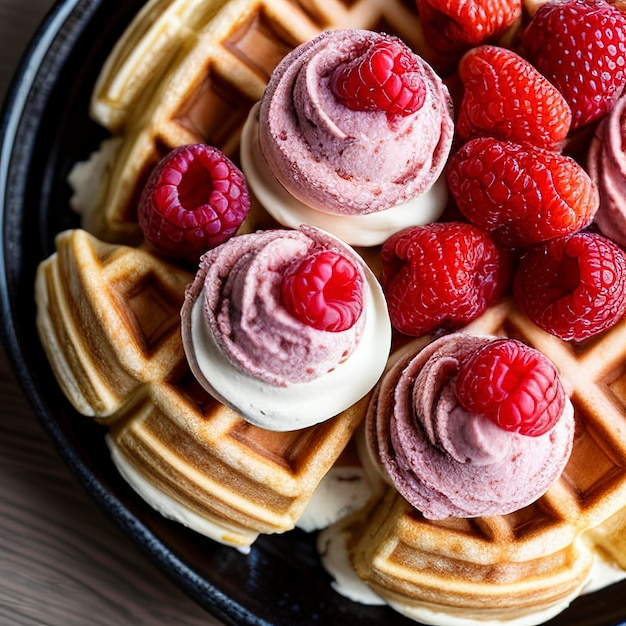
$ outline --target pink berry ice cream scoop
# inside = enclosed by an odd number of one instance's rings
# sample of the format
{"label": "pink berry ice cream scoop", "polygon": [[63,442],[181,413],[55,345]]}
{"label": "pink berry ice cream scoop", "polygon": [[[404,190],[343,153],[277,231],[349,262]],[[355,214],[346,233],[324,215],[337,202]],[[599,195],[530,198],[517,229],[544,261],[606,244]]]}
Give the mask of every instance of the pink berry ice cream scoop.
{"label": "pink berry ice cream scoop", "polygon": [[[300,46],[286,56],[273,72],[258,109],[258,120],[254,120],[260,155],[252,155],[247,161],[262,160],[273,178],[299,203],[330,218],[331,232],[347,238],[332,229],[332,218],[369,215],[404,206],[404,226],[436,220],[445,204],[445,193],[434,192],[415,206],[404,204],[418,199],[431,190],[439,178],[449,153],[453,136],[452,104],[448,90],[430,66],[397,38],[366,30],[326,31]],[[245,147],[242,153],[243,168],[255,194],[264,183],[249,172],[256,166],[247,167]],[[265,207],[280,220],[289,220],[288,211],[274,207],[269,200]]]}
{"label": "pink berry ice cream scoop", "polygon": [[[279,386],[310,381],[331,370],[352,352],[362,333],[365,318],[359,313],[362,309],[363,270],[352,254],[350,259],[343,257],[344,263],[352,269],[354,287],[347,295],[346,307],[354,301],[357,313],[346,328],[338,332],[328,332],[291,313],[298,305],[283,296],[283,290],[290,294],[295,290],[284,288],[292,283],[291,276],[302,263],[317,258],[331,245],[331,250],[338,247],[315,231],[266,231],[240,237],[204,256],[195,282],[187,296],[195,300],[199,291],[203,289],[204,313],[211,331],[222,351],[244,372]],[[298,302],[302,302],[306,294],[302,294]]]}
{"label": "pink berry ice cream scoop", "polygon": [[604,235],[623,247],[626,246],[626,96],[622,96],[618,101],[613,109],[599,124],[590,145],[587,160],[588,170],[592,179],[598,187],[600,199],[600,206],[595,216],[595,223]]}
{"label": "pink berry ice cream scoop", "polygon": [[319,229],[304,226],[297,230],[270,230],[237,236],[203,255],[195,280],[188,288],[181,313],[183,342],[190,366],[195,376],[208,391],[253,423],[274,430],[292,430],[332,417],[358,400],[373,387],[385,366],[390,346],[390,323],[381,289],[372,272],[351,248]]}
{"label": "pink berry ice cream scoop", "polygon": [[[427,190],[439,176],[448,155],[453,132],[450,97],[440,80],[429,66],[396,39],[369,31],[340,31],[324,33],[288,55],[278,67],[270,80],[259,111],[261,150],[276,177],[292,194],[322,211],[343,214],[361,214],[385,209],[406,201]],[[352,76],[359,75],[358,63],[367,67],[376,62],[377,51],[389,50],[389,57],[404,55],[397,63],[406,65],[416,96],[406,87],[408,108],[378,105],[377,99],[363,105],[364,110],[357,110],[358,95],[349,93],[361,86]],[[384,104],[387,100],[384,89],[375,81],[374,87]]]}
{"label": "pink berry ice cream scoop", "polygon": [[561,474],[571,453],[574,429],[573,408],[565,394],[555,367],[542,353],[518,341],[474,336],[464,333],[454,333],[440,338],[420,349],[408,348],[388,370],[375,390],[368,409],[366,428],[369,450],[380,463],[384,474],[404,498],[427,518],[470,517],[507,514],[528,505],[543,495]]}

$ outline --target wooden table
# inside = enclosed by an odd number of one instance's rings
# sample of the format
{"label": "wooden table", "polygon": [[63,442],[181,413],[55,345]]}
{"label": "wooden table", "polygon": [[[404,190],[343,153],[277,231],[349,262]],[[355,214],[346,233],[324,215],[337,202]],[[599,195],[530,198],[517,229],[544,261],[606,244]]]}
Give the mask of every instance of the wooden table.
{"label": "wooden table", "polygon": [[[219,623],[175,586],[97,506],[62,461],[27,403],[0,348],[0,531],[0,626],[162,626],[214,626]],[[38,24],[52,4],[52,0],[0,0],[0,99],[4,98],[17,64]]]}

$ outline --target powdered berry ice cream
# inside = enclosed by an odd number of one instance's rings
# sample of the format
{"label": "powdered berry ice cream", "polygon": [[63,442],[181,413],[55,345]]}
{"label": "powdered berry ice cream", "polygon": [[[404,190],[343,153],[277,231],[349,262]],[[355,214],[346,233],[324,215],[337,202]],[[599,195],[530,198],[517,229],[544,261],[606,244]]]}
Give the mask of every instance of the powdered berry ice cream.
{"label": "powdered berry ice cream", "polygon": [[[384,368],[389,351],[391,331],[385,301],[376,278],[354,251],[330,235],[316,228],[304,226],[297,230],[272,230],[237,236],[204,255],[194,282],[188,289],[181,314],[184,347],[192,370],[202,385],[221,401],[234,409],[251,422],[273,430],[290,430],[307,426],[335,415],[363,397],[373,387]],[[340,265],[324,266],[313,278],[312,289],[298,275],[289,283],[292,290],[285,294],[286,278],[311,259],[324,261],[330,255],[340,259]],[[351,287],[346,297],[345,286],[327,284],[324,291],[316,291],[318,282],[347,265],[352,269]],[[329,315],[319,317],[318,298],[326,299],[320,311]]]}
{"label": "powdered berry ice cream", "polygon": [[460,403],[456,385],[458,373],[464,359],[493,340],[457,332],[439,339],[415,353],[409,349],[384,376],[370,403],[367,418],[367,437],[372,455],[379,460],[387,477],[408,501],[430,519],[442,519],[449,516],[468,517],[505,514],[517,510],[539,498],[562,473],[572,448],[574,425],[572,404],[567,399],[555,425],[542,435],[530,436],[505,429],[481,413],[469,411]]}
{"label": "powdered berry ice cream", "polygon": [[[391,233],[406,225],[435,221],[446,204],[445,184],[436,185],[450,150],[453,134],[451,98],[445,86],[429,65],[395,38],[367,30],[327,31],[299,47],[285,57],[273,73],[257,112],[253,112],[243,140],[242,161],[249,184],[270,213],[287,226],[322,218],[327,228],[351,243],[379,243]],[[376,63],[383,66],[384,80],[398,77],[385,64],[401,65],[406,88],[399,86],[394,90],[408,94],[401,104],[390,110],[382,110],[386,103],[367,102],[358,110],[351,92],[364,86],[349,75],[377,71]],[[271,189],[271,177],[289,194],[287,199],[279,197],[281,190]],[[377,235],[355,234],[355,230],[375,230]],[[350,226],[344,226],[348,217],[360,218]],[[384,87],[378,84],[370,92],[383,92]],[[381,212],[386,214],[366,220],[362,218]]]}
{"label": "powdered berry ice cream", "polygon": [[626,246],[626,97],[622,97],[617,103],[611,113],[601,121],[597,128],[588,153],[588,169],[591,177],[598,187],[600,198],[600,207],[595,216],[595,222],[603,234],[622,246]]}

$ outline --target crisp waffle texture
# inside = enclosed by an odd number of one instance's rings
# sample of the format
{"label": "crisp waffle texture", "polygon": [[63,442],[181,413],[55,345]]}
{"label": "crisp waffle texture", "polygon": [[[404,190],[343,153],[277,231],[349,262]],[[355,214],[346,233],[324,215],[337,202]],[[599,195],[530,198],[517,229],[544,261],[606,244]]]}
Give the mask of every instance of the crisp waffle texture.
{"label": "crisp waffle texture", "polygon": [[70,230],[57,235],[57,252],[39,265],[36,282],[37,322],[42,342],[57,379],[76,410],[109,425],[109,440],[115,459],[138,491],[156,505],[154,490],[163,495],[176,518],[199,518],[212,537],[245,550],[260,533],[275,533],[292,529],[318,484],[342,452],[363,416],[366,399],[329,421],[307,429],[284,433],[270,432],[251,425],[203,391],[187,367],[182,346],[179,314],[186,286],[192,277],[185,271],[141,249],[103,243],[82,230]]}
{"label": "crisp waffle texture", "polygon": [[[561,478],[538,502],[510,515],[470,519],[426,520],[391,489],[386,489],[381,499],[375,500],[365,516],[358,515],[351,528],[350,551],[354,567],[364,581],[403,612],[433,610],[468,619],[512,619],[565,603],[577,594],[588,578],[594,557],[599,555],[626,570],[626,375],[624,359],[626,340],[626,321],[621,322],[610,331],[579,346],[569,345],[535,327],[509,299],[491,308],[466,329],[470,332],[517,338],[545,353],[558,366],[575,408],[576,430],[572,455]],[[410,345],[402,350],[416,350]]]}
{"label": "crisp waffle texture", "polygon": [[35,289],[38,329],[60,385],[77,411],[104,422],[113,421],[113,416],[141,386],[152,382],[160,383],[177,376],[185,367],[185,358],[180,338],[180,313],[186,285],[193,279],[193,275],[142,250],[102,243],[82,230],[62,232],[56,239],[56,253],[38,266]]}

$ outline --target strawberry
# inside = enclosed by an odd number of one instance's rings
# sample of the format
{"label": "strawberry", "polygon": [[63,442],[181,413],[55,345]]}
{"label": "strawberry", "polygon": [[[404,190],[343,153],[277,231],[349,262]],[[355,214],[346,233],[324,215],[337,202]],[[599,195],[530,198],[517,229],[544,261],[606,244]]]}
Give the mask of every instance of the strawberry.
{"label": "strawberry", "polygon": [[466,324],[478,316],[504,292],[508,285],[509,275],[509,259],[494,243],[486,233],[473,225],[457,222],[444,222],[407,228],[393,235],[383,244],[381,252],[382,272],[381,282],[386,296],[392,325],[403,334],[417,336],[439,329],[452,329]]}
{"label": "strawberry", "polygon": [[579,128],[598,119],[610,110],[626,85],[626,15],[606,0],[557,0],[541,5],[523,33],[522,44],[524,56],[561,91],[572,109],[572,129]]}
{"label": "strawberry", "polygon": [[505,430],[529,436],[540,436],[551,430],[563,413],[566,397],[558,372],[552,362],[539,351],[519,341],[510,339],[499,339],[487,343],[472,353],[460,364],[456,385],[457,398],[462,407],[473,413],[483,415]]}
{"label": "strawberry", "polygon": [[522,14],[522,0],[466,0],[462,2],[458,0],[416,0],[426,41],[440,54],[454,54],[465,51],[484,42],[494,40],[503,34]]}
{"label": "strawberry", "polygon": [[473,49],[465,54],[459,63],[459,75],[464,89],[456,127],[458,136],[463,140],[486,135],[519,143],[528,143],[547,149],[558,149],[568,134],[571,122],[571,112],[568,104],[558,90],[527,61],[512,51],[504,48],[490,45],[484,45]]}
{"label": "strawberry", "polygon": [[143,190],[138,207],[138,223],[146,238],[160,253],[196,264],[203,252],[222,243],[235,234],[250,210],[250,196],[242,173],[219,149],[203,144],[191,144],[174,149],[155,166]]}
{"label": "strawberry", "polygon": [[544,330],[566,341],[583,341],[611,327],[624,317],[626,310],[626,253],[610,240],[596,233],[582,232],[552,240],[525,252],[516,268],[514,280],[514,294],[520,307],[532,321]]}
{"label": "strawberry", "polygon": [[305,324],[319,330],[338,332],[351,328],[359,318],[363,309],[363,296],[364,280],[362,272],[350,259],[335,251],[322,251],[307,257],[296,263],[285,272],[281,284],[281,294],[283,303],[291,314]]}
{"label": "strawberry", "polygon": [[510,247],[524,247],[579,230],[590,223],[599,205],[597,189],[584,169],[573,159],[559,153],[487,137],[471,139],[451,156],[446,174],[450,191],[463,215],[471,222],[486,230],[501,244]]}
{"label": "strawberry", "polygon": [[336,99],[350,109],[360,111],[384,111],[390,116],[404,116],[418,111],[424,103],[426,90],[421,74],[422,68],[420,59],[399,39],[389,36],[384,36],[368,47],[356,58],[335,68],[331,76],[331,90]]}

